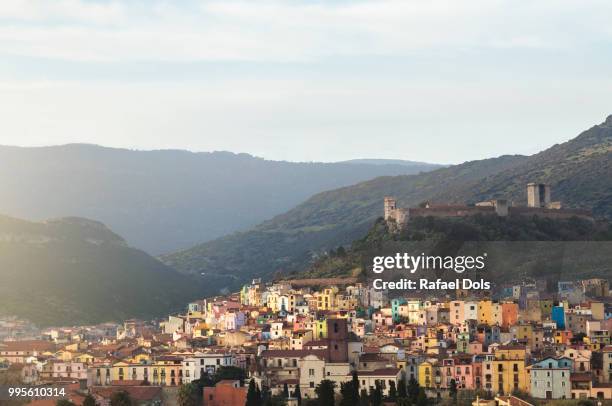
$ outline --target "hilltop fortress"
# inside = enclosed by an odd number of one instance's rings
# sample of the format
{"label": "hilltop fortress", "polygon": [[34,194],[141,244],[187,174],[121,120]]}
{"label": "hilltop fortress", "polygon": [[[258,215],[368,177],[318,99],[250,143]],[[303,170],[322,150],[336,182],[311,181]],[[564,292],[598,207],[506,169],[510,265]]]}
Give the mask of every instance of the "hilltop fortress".
{"label": "hilltop fortress", "polygon": [[495,215],[503,217],[517,215],[536,216],[558,219],[577,217],[592,220],[592,213],[588,210],[562,208],[560,201],[551,201],[551,190],[550,185],[544,184],[528,183],[527,188],[527,206],[516,206],[510,201],[503,199],[496,199],[479,202],[474,205],[434,204],[427,202],[421,207],[407,208],[397,208],[396,199],[388,196],[384,198],[384,220],[400,228],[404,228],[411,219],[419,217],[436,217],[440,218],[467,217],[480,214],[487,215]]}

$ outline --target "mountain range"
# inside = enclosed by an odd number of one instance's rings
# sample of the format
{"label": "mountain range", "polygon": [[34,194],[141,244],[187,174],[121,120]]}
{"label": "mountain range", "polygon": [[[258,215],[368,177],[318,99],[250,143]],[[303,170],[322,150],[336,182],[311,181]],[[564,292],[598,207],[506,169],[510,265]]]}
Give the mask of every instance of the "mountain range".
{"label": "mountain range", "polygon": [[[384,171],[418,170],[423,165],[380,161],[334,164],[292,164],[227,153],[195,154],[183,151],[138,152],[83,145],[29,149],[0,147],[4,171],[0,172],[3,184],[1,210],[12,213],[28,213],[32,221],[0,215],[0,314],[14,314],[42,325],[76,324],[161,316],[183,308],[190,300],[235,288],[252,277],[270,278],[313,269],[313,273],[336,274],[340,267],[349,272],[348,261],[320,261],[365,237],[382,214],[384,196],[396,196],[399,207],[415,206],[427,200],[436,203],[472,203],[491,198],[505,198],[525,205],[525,187],[528,182],[550,183],[553,200],[559,200],[567,207],[591,209],[596,217],[612,219],[612,115],[603,123],[592,127],[575,138],[531,156],[510,155],[460,164],[411,175],[384,176],[318,193],[292,208],[244,232],[236,232],[156,259],[121,236],[126,231],[144,247],[177,247],[200,237],[200,241],[277,211],[308,190],[349,182],[349,178],[372,177],[378,168]],[[572,240],[572,224],[516,224],[511,228],[530,231],[529,238],[562,236]],[[484,235],[507,235],[504,225],[472,224],[469,229]],[[38,215],[70,212],[81,215],[40,221]],[[97,220],[109,217],[115,226],[81,217],[84,212]]]}
{"label": "mountain range", "polygon": [[246,232],[236,233],[160,258],[167,264],[184,273],[193,274],[197,273],[231,275],[243,281],[253,276],[269,276],[306,269],[319,257],[331,249],[363,237],[377,217],[382,215],[384,196],[396,196],[399,207],[415,206],[424,201],[451,203],[473,203],[490,198],[507,198],[518,204],[526,204],[526,184],[530,182],[549,183],[552,188],[552,200],[561,200],[566,207],[592,209],[595,216],[612,218],[612,115],[603,122],[585,131],[570,141],[556,145],[531,156],[514,155],[469,162],[415,175],[386,176],[317,194],[294,208],[263,223]]}
{"label": "mountain range", "polygon": [[201,289],[200,281],[178,273],[143,251],[129,247],[123,239],[99,222],[76,217],[55,219],[43,222],[33,222],[0,215],[0,273],[2,282],[0,286],[0,315],[17,315],[41,325],[87,324],[108,321],[119,321],[133,317],[152,318],[182,309],[186,302],[200,296]]}
{"label": "mountain range", "polygon": [[0,213],[21,218],[40,220],[56,217],[77,216],[99,220],[121,235],[132,245],[155,255],[180,250],[240,230],[244,230],[291,208],[316,193],[385,175],[413,174],[441,167],[437,165],[407,161],[370,160],[332,163],[300,163],[266,160],[249,155],[225,152],[197,153],[179,150],[141,151],[111,148],[85,144],[71,144],[60,146],[27,148],[0,146],[2,198],[0,202]]}

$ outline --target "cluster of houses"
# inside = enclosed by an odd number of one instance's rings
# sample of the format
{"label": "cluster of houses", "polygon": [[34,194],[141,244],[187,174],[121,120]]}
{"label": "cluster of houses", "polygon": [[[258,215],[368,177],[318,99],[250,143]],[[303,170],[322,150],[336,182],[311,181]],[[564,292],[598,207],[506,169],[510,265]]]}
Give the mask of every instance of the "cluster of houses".
{"label": "cluster of houses", "polygon": [[[180,385],[214,375],[225,366],[242,369],[247,380],[254,379],[259,386],[268,388],[272,394],[296,394],[298,386],[301,398],[314,398],[317,385],[323,380],[335,381],[337,390],[357,373],[361,389],[372,389],[379,383],[384,395],[413,379],[424,389],[429,397],[448,397],[450,388],[500,396],[521,393],[543,399],[612,399],[612,313],[608,282],[599,278],[577,282],[560,282],[555,293],[544,291],[537,281],[502,287],[493,297],[465,297],[460,291],[437,298],[389,297],[389,293],[349,280],[331,285],[320,284],[318,280],[268,283],[255,280],[234,294],[189,303],[184,313],[153,322],[127,320],[122,325],[108,324],[43,330],[37,340],[10,339],[0,342],[0,368],[18,373],[25,384],[68,383],[75,385],[74,399],[88,392],[103,406],[115,390],[126,390],[141,404],[158,404],[173,396]],[[204,405],[244,403],[247,387],[231,380],[222,380],[214,387],[204,389]]]}

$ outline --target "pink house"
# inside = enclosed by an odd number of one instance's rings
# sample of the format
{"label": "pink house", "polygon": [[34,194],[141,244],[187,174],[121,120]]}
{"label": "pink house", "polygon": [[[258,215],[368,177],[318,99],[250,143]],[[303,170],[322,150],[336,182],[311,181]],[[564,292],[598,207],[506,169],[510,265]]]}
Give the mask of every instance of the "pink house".
{"label": "pink house", "polygon": [[454,379],[458,389],[474,389],[474,374],[471,357],[461,356],[454,356],[456,357],[445,359],[443,361],[441,370],[442,378],[442,387],[449,388],[451,383],[451,380]]}

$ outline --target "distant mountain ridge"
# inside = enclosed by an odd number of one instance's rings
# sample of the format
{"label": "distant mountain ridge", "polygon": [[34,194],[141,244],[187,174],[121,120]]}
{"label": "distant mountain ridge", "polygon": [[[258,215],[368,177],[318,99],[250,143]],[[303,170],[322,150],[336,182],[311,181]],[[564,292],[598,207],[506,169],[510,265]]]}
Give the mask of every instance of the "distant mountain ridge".
{"label": "distant mountain ridge", "polygon": [[249,155],[226,152],[192,152],[180,150],[164,150],[144,151],[110,148],[87,144],[71,144],[60,146],[27,148],[0,146],[2,198],[0,202],[0,213],[22,218],[40,220],[52,217],[78,216],[99,220],[120,234],[132,245],[154,254],[176,251],[242,229],[246,229],[287,210],[314,194],[322,191],[352,184],[379,176],[418,173],[436,168],[440,165],[404,162],[382,164],[354,163],[298,163],[266,160]]}
{"label": "distant mountain ridge", "polygon": [[553,200],[560,200],[568,207],[592,209],[596,216],[612,218],[612,115],[603,123],[593,127],[571,140],[530,156],[514,155],[469,162],[416,175],[381,177],[354,185],[317,194],[288,212],[262,223],[248,232],[237,233],[161,258],[181,272],[190,273],[202,271],[238,275],[245,279],[253,275],[268,275],[305,269],[320,253],[361,238],[381,213],[383,197],[389,195],[397,197],[399,207],[415,206],[426,200],[437,202],[471,203],[492,198],[507,198],[521,205],[525,200],[525,187],[528,182],[548,183],[552,185]]}
{"label": "distant mountain ridge", "polygon": [[150,318],[164,315],[183,308],[186,302],[199,296],[201,288],[197,281],[178,273],[142,251],[129,247],[123,239],[99,222],[75,217],[38,222],[33,222],[0,215],[0,310],[0,315],[17,315],[44,326],[49,325],[85,324],[121,320],[132,317]]}

